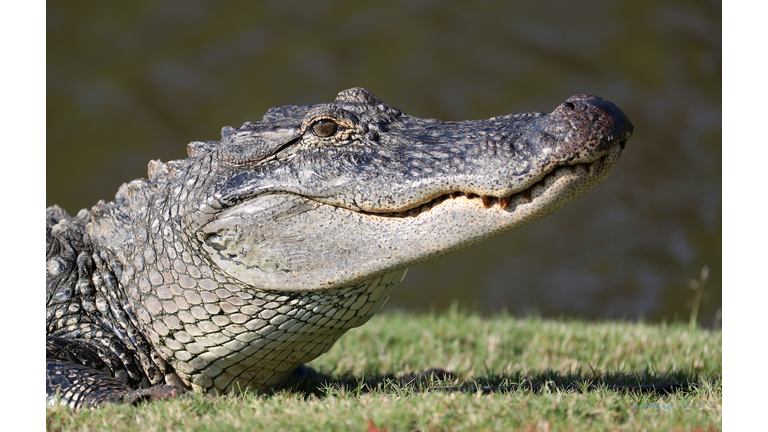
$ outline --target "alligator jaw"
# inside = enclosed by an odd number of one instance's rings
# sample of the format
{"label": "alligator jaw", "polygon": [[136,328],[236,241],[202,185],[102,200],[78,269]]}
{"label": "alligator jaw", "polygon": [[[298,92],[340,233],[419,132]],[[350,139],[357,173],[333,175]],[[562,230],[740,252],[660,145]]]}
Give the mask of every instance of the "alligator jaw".
{"label": "alligator jaw", "polygon": [[[334,104],[306,107],[286,107],[270,111],[262,123],[245,125],[235,133],[229,131],[217,148],[212,146],[214,178],[225,178],[226,182],[211,182],[207,201],[191,213],[192,228],[209,257],[229,275],[255,288],[282,291],[314,291],[350,286],[461,249],[550,214],[604,180],[614,168],[634,127],[617,106],[594,95],[574,95],[549,113],[514,114],[483,120],[449,122],[411,117],[384,105],[365,90],[355,89],[363,98],[349,98],[343,91]],[[287,127],[300,118],[302,126],[333,119],[344,134],[338,139],[313,135],[311,126]],[[221,156],[243,148],[252,149],[254,154],[237,164]],[[194,153],[206,158],[202,148]],[[281,159],[280,152],[292,155]]]}
{"label": "alligator jaw", "polygon": [[[284,291],[311,291],[344,287],[423,262],[480,242],[550,214],[587,191],[607,177],[619,160],[624,147],[617,143],[604,154],[592,162],[557,167],[529,188],[509,197],[507,208],[497,205],[486,208],[482,200],[465,195],[443,200],[416,215],[401,217],[360,212],[320,203],[311,199],[290,194],[264,196],[228,209],[201,229],[199,236],[214,262],[241,281],[257,288]],[[280,227],[279,232],[274,229],[277,223]]]}

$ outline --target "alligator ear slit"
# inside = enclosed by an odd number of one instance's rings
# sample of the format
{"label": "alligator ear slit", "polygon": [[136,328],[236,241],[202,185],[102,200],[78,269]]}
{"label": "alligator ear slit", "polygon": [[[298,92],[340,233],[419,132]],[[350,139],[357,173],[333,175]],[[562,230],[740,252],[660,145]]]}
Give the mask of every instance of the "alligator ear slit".
{"label": "alligator ear slit", "polygon": [[301,136],[299,135],[283,144],[270,153],[269,156],[273,156],[277,154],[287,147],[291,146],[296,143],[301,139]]}

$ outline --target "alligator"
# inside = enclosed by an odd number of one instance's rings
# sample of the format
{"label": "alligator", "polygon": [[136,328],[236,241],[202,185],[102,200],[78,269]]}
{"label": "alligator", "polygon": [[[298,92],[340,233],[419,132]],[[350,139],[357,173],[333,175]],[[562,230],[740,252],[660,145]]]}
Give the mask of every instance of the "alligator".
{"label": "alligator", "polygon": [[538,112],[504,115],[484,120],[448,122],[413,117],[387,105],[366,89],[354,88],[340,92],[333,103],[271,108],[260,121],[222,129],[220,141],[189,143],[187,159],[149,162],[148,177],[121,185],[113,202],[101,202],[72,216],[56,205],[47,208],[46,371],[47,403],[90,408],[106,402],[134,402],[174,397],[188,390],[218,394],[247,391],[265,392],[283,381],[301,366],[329,350],[347,330],[364,324],[380,309],[410,266],[463,248],[548,215],[604,180],[616,165],[634,128],[618,107],[596,96],[583,94],[570,97],[549,114]]}

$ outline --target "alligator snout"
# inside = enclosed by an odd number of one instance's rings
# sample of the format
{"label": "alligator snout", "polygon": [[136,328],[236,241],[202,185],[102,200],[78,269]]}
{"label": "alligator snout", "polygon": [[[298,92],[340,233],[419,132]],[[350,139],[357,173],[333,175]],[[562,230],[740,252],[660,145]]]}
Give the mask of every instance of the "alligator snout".
{"label": "alligator snout", "polygon": [[622,148],[633,131],[633,125],[625,114],[614,104],[597,96],[589,94],[578,94],[570,97],[552,112],[553,117],[567,117],[574,128],[579,128],[585,123],[592,125],[592,130],[597,131],[603,136],[613,141],[619,141]]}

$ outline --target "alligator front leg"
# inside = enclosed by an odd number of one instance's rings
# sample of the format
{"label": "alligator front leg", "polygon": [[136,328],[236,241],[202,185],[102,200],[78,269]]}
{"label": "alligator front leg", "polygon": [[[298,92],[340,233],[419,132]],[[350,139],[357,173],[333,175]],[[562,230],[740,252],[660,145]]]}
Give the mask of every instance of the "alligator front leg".
{"label": "alligator front leg", "polygon": [[106,402],[125,402],[134,404],[146,400],[156,400],[172,398],[180,394],[180,390],[174,386],[166,385],[134,390],[115,378],[107,375],[100,371],[78,364],[52,359],[46,359],[46,379],[47,401],[49,405],[62,404],[72,408],[95,407]]}
{"label": "alligator front leg", "polygon": [[182,392],[176,386],[160,385],[148,388],[134,389],[116,376],[120,376],[127,382],[125,371],[118,373],[117,361],[102,351],[100,357],[98,346],[93,341],[69,339],[49,336],[46,339],[46,383],[47,403],[51,405],[60,404],[73,408],[94,407],[106,402],[138,403],[144,400],[156,400],[174,397]]}

